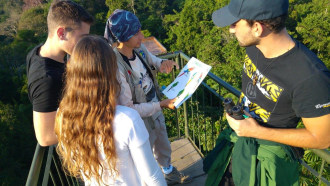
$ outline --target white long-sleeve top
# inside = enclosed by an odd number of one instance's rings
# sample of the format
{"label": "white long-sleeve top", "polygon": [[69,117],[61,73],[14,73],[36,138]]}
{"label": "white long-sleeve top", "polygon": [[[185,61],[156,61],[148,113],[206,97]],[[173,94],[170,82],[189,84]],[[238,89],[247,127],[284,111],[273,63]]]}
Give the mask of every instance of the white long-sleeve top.
{"label": "white long-sleeve top", "polygon": [[[116,113],[113,124],[114,135],[117,157],[118,157],[116,166],[119,173],[115,179],[113,177],[107,169],[107,165],[105,162],[107,158],[103,151],[102,143],[99,148],[101,152],[99,156],[102,162],[104,169],[102,175],[103,180],[106,185],[135,186],[139,186],[144,184],[155,186],[163,186],[167,185],[163,174],[152,153],[149,141],[149,135],[141,118],[137,112],[130,108],[122,106],[117,106]],[[94,179],[89,180],[85,180],[85,185],[98,185]]]}
{"label": "white long-sleeve top", "polygon": [[[134,109],[139,113],[141,117],[149,117],[158,112],[161,111],[160,102],[151,102],[135,104],[133,103],[132,94],[130,87],[126,79],[125,75],[121,72],[119,72],[119,76],[118,80],[121,86],[121,89],[119,97],[118,102],[119,105],[123,105]],[[161,65],[162,59],[159,58],[148,52],[149,56],[150,56],[149,61],[155,68],[159,70]]]}

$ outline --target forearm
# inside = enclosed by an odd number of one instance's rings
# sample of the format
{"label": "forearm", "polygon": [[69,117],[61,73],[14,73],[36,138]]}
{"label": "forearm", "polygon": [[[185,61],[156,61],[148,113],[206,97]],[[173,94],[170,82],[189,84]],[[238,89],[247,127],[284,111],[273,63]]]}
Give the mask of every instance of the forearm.
{"label": "forearm", "polygon": [[251,137],[272,141],[292,146],[306,148],[313,148],[322,149],[327,148],[327,144],[322,141],[321,139],[321,141],[314,135],[305,128],[297,129],[284,129],[268,128],[260,126],[260,129],[255,131],[251,133]]}
{"label": "forearm", "polygon": [[330,129],[330,114],[318,117],[312,118],[302,118],[305,128],[297,129],[296,128],[292,129],[267,128],[258,124],[256,120],[252,118],[241,120],[236,120],[227,114],[226,115],[227,119],[230,126],[236,133],[239,136],[250,137],[272,141],[284,144],[298,147],[311,148],[315,148],[322,149],[330,147],[330,135],[329,137]]}
{"label": "forearm", "polygon": [[147,103],[142,103],[138,104],[128,103],[128,104],[124,106],[126,106],[130,107],[134,109],[139,113],[141,117],[149,117],[161,110],[160,103],[158,102],[149,102]]}

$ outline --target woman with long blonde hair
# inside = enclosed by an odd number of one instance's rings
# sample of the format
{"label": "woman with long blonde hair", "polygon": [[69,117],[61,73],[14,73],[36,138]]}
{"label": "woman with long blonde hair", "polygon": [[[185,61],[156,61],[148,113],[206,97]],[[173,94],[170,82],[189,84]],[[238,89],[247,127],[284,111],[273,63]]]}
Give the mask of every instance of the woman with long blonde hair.
{"label": "woman with long blonde hair", "polygon": [[77,44],[74,49],[66,69],[66,78],[62,101],[57,112],[55,129],[58,139],[57,151],[62,158],[62,162],[68,173],[74,176],[80,177],[84,179],[86,185],[142,185],[144,181],[148,185],[166,185],[164,177],[152,154],[148,138],[148,133],[142,120],[138,113],[134,110],[130,108],[116,105],[116,100],[119,89],[119,85],[116,78],[117,70],[117,65],[115,55],[113,51],[103,38],[96,36],[84,36]]}

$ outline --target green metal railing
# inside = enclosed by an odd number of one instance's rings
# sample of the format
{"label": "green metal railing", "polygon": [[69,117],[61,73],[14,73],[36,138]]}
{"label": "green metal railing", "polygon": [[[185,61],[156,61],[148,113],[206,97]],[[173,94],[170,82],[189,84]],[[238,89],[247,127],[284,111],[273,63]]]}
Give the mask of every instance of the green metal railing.
{"label": "green metal railing", "polygon": [[[224,96],[238,99],[240,92],[239,91],[209,71],[207,76],[191,98],[184,103],[176,111],[171,121],[167,120],[167,124],[173,122],[172,130],[174,131],[172,135],[169,134],[170,140],[178,139],[183,137],[189,139],[203,158],[215,145],[215,141],[218,135],[224,128],[226,122],[223,116],[224,110],[222,103]],[[41,147],[38,143],[35,152],[26,184],[27,186],[44,185],[48,185],[50,176],[53,185],[80,185],[81,180],[64,175],[61,169],[61,164],[54,150],[55,146],[45,147]],[[311,151],[321,158],[322,158],[322,163],[321,168],[318,172],[309,166],[301,159],[300,163],[319,180],[319,186],[322,182],[329,186],[330,182],[321,175],[325,172],[325,168],[330,162],[330,153],[326,150],[311,149]],[[176,61],[181,69],[191,58],[181,52],[175,52],[159,56],[160,58],[172,59]],[[173,71],[169,78],[173,80],[176,76],[176,72]],[[40,172],[43,172],[43,177],[39,178]],[[47,153],[47,160],[43,159]],[[173,111],[169,111],[172,115],[173,115]]]}
{"label": "green metal railing", "polygon": [[[81,181],[76,178],[66,175],[63,170],[61,163],[55,151],[56,146],[54,145],[47,147],[43,147],[37,144],[35,152],[30,169],[26,183],[26,186],[34,186],[39,185],[46,186],[50,185],[75,186],[83,185]],[[43,177],[39,178],[41,172],[43,172]],[[44,157],[48,157],[45,160]]]}

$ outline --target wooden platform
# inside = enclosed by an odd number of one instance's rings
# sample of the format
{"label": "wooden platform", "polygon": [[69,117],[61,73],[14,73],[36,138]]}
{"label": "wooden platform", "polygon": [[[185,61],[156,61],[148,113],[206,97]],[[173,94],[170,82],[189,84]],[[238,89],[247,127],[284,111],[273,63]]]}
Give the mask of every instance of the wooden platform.
{"label": "wooden platform", "polygon": [[172,157],[172,165],[176,166],[178,170],[183,172],[184,174],[189,175],[193,178],[192,182],[186,184],[182,184],[182,185],[191,186],[203,186],[205,182],[206,178],[206,174],[203,171],[203,166],[202,159],[200,155],[188,139],[180,139],[175,141],[174,140],[171,144],[172,152],[171,159]]}

